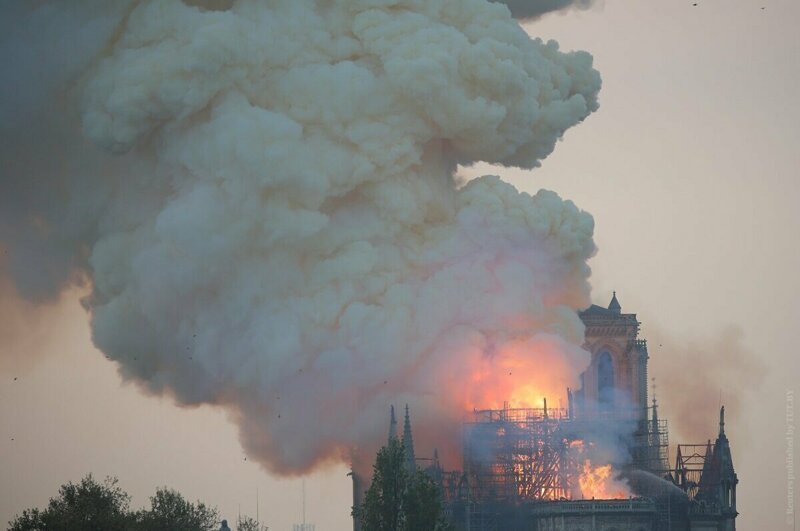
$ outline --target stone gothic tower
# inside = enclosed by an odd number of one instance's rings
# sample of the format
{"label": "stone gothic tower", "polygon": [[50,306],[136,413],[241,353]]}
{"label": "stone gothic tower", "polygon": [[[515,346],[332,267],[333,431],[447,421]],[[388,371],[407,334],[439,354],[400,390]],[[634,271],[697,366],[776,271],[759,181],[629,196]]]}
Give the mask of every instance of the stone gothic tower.
{"label": "stone gothic tower", "polygon": [[607,308],[593,305],[579,314],[586,327],[584,348],[591,353],[591,363],[582,376],[582,387],[577,398],[581,408],[587,412],[628,412],[632,418],[646,419],[648,403],[647,383],[647,364],[648,356],[646,342],[638,337],[640,324],[634,314],[623,313],[615,292]]}

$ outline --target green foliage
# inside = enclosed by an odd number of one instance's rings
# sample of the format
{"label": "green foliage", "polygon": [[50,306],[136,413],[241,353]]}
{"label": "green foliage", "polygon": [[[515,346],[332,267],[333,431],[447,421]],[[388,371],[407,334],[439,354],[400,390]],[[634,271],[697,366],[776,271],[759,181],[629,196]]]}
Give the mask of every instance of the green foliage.
{"label": "green foliage", "polygon": [[45,510],[34,509],[26,510],[9,524],[9,531],[125,531],[130,521],[128,510],[130,496],[121,489],[116,478],[106,478],[102,484],[97,482],[90,473],[77,484],[70,482],[60,488],[58,497],[51,499]]}
{"label": "green foliage", "polygon": [[404,466],[405,460],[405,453],[402,445],[397,439],[391,439],[388,445],[379,450],[373,470],[373,478],[370,487],[366,492],[363,504],[359,509],[359,516],[363,531],[396,531],[401,529],[402,494],[406,487],[408,476]]}
{"label": "green foliage", "polygon": [[443,517],[440,489],[427,474],[418,470],[412,473],[407,470],[403,445],[397,439],[393,439],[378,452],[373,471],[373,479],[361,506],[354,509],[354,516],[360,519],[363,531],[443,531],[451,529]]}
{"label": "green foliage", "polygon": [[130,496],[118,486],[117,478],[108,478],[100,484],[89,474],[77,484],[68,483],[60,488],[58,496],[51,499],[44,511],[36,508],[26,510],[9,523],[8,531],[217,531],[219,522],[217,510],[199,502],[189,503],[178,492],[165,488],[160,489],[150,498],[151,508],[134,512],[129,509]]}
{"label": "green foliage", "polygon": [[217,509],[208,507],[201,502],[192,503],[183,498],[181,494],[174,490],[165,488],[157,489],[156,494],[150,498],[151,506],[150,510],[139,511],[136,515],[136,528],[145,531],[213,531],[217,529],[219,519]]}
{"label": "green foliage", "polygon": [[236,526],[236,531],[267,531],[267,526],[264,526],[254,519],[248,516],[239,516]]}
{"label": "green foliage", "polygon": [[444,521],[442,508],[440,488],[428,475],[421,471],[416,471],[411,481],[412,488],[410,488],[405,498],[404,510],[406,517],[405,530],[434,530],[439,531],[451,528]]}

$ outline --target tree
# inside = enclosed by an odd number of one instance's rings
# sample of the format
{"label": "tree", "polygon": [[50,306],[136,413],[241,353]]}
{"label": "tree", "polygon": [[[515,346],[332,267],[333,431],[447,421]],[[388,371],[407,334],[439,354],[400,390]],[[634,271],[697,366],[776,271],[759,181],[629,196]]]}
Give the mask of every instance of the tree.
{"label": "tree", "polygon": [[405,530],[431,530],[442,531],[451,529],[450,525],[445,521],[441,500],[441,488],[425,472],[417,470],[411,480],[412,488],[409,489],[404,500],[405,524]]}
{"label": "tree", "polygon": [[192,503],[183,498],[181,494],[174,490],[165,487],[157,490],[156,494],[150,498],[151,506],[150,510],[143,510],[138,512],[135,517],[137,528],[143,531],[216,531],[219,521],[218,512],[215,508],[209,507],[201,502]]}
{"label": "tree", "polygon": [[236,531],[268,531],[268,527],[260,524],[259,522],[252,518],[248,516],[239,516],[237,520]]}
{"label": "tree", "polygon": [[26,510],[9,523],[9,531],[217,531],[219,522],[217,510],[200,502],[190,503],[177,491],[165,488],[158,489],[150,501],[150,509],[133,512],[129,509],[131,497],[119,487],[117,478],[106,478],[101,485],[89,474],[77,484],[69,483],[62,486],[57,497],[51,499],[44,511],[36,508]]}
{"label": "tree", "polygon": [[70,482],[60,488],[58,497],[51,498],[46,510],[32,509],[26,510],[9,523],[9,531],[126,531],[131,523],[129,510],[130,496],[117,485],[117,478],[106,478],[102,484],[97,482],[90,473],[77,484]]}
{"label": "tree", "polygon": [[364,531],[441,531],[450,529],[443,516],[440,489],[427,474],[421,471],[409,472],[406,467],[404,447],[398,439],[392,437],[387,445],[379,450],[373,470],[373,479],[361,506],[354,508],[353,515],[359,519]]}

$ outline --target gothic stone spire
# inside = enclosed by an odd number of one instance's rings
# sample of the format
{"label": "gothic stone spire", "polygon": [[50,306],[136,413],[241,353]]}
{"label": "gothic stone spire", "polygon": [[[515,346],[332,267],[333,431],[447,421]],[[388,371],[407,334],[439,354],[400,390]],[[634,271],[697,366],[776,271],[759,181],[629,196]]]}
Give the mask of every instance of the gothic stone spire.
{"label": "gothic stone spire", "polygon": [[406,461],[406,465],[410,473],[416,471],[416,466],[414,448],[413,439],[410,420],[409,409],[408,405],[406,403],[405,410],[404,428],[402,442],[405,449]]}
{"label": "gothic stone spire", "polygon": [[397,421],[396,421],[394,405],[391,405],[390,414],[390,424],[388,436],[388,440],[390,441],[397,438]]}

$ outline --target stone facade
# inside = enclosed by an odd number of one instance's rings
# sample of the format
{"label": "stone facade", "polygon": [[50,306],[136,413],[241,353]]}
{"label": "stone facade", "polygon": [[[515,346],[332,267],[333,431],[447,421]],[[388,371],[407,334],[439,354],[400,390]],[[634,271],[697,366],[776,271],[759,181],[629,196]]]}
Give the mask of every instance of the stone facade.
{"label": "stone facade", "polygon": [[656,518],[656,506],[651,500],[643,499],[631,499],[629,500],[613,500],[597,501],[593,500],[556,502],[541,504],[533,511],[533,518],[536,522],[536,531],[654,531],[654,522]]}

